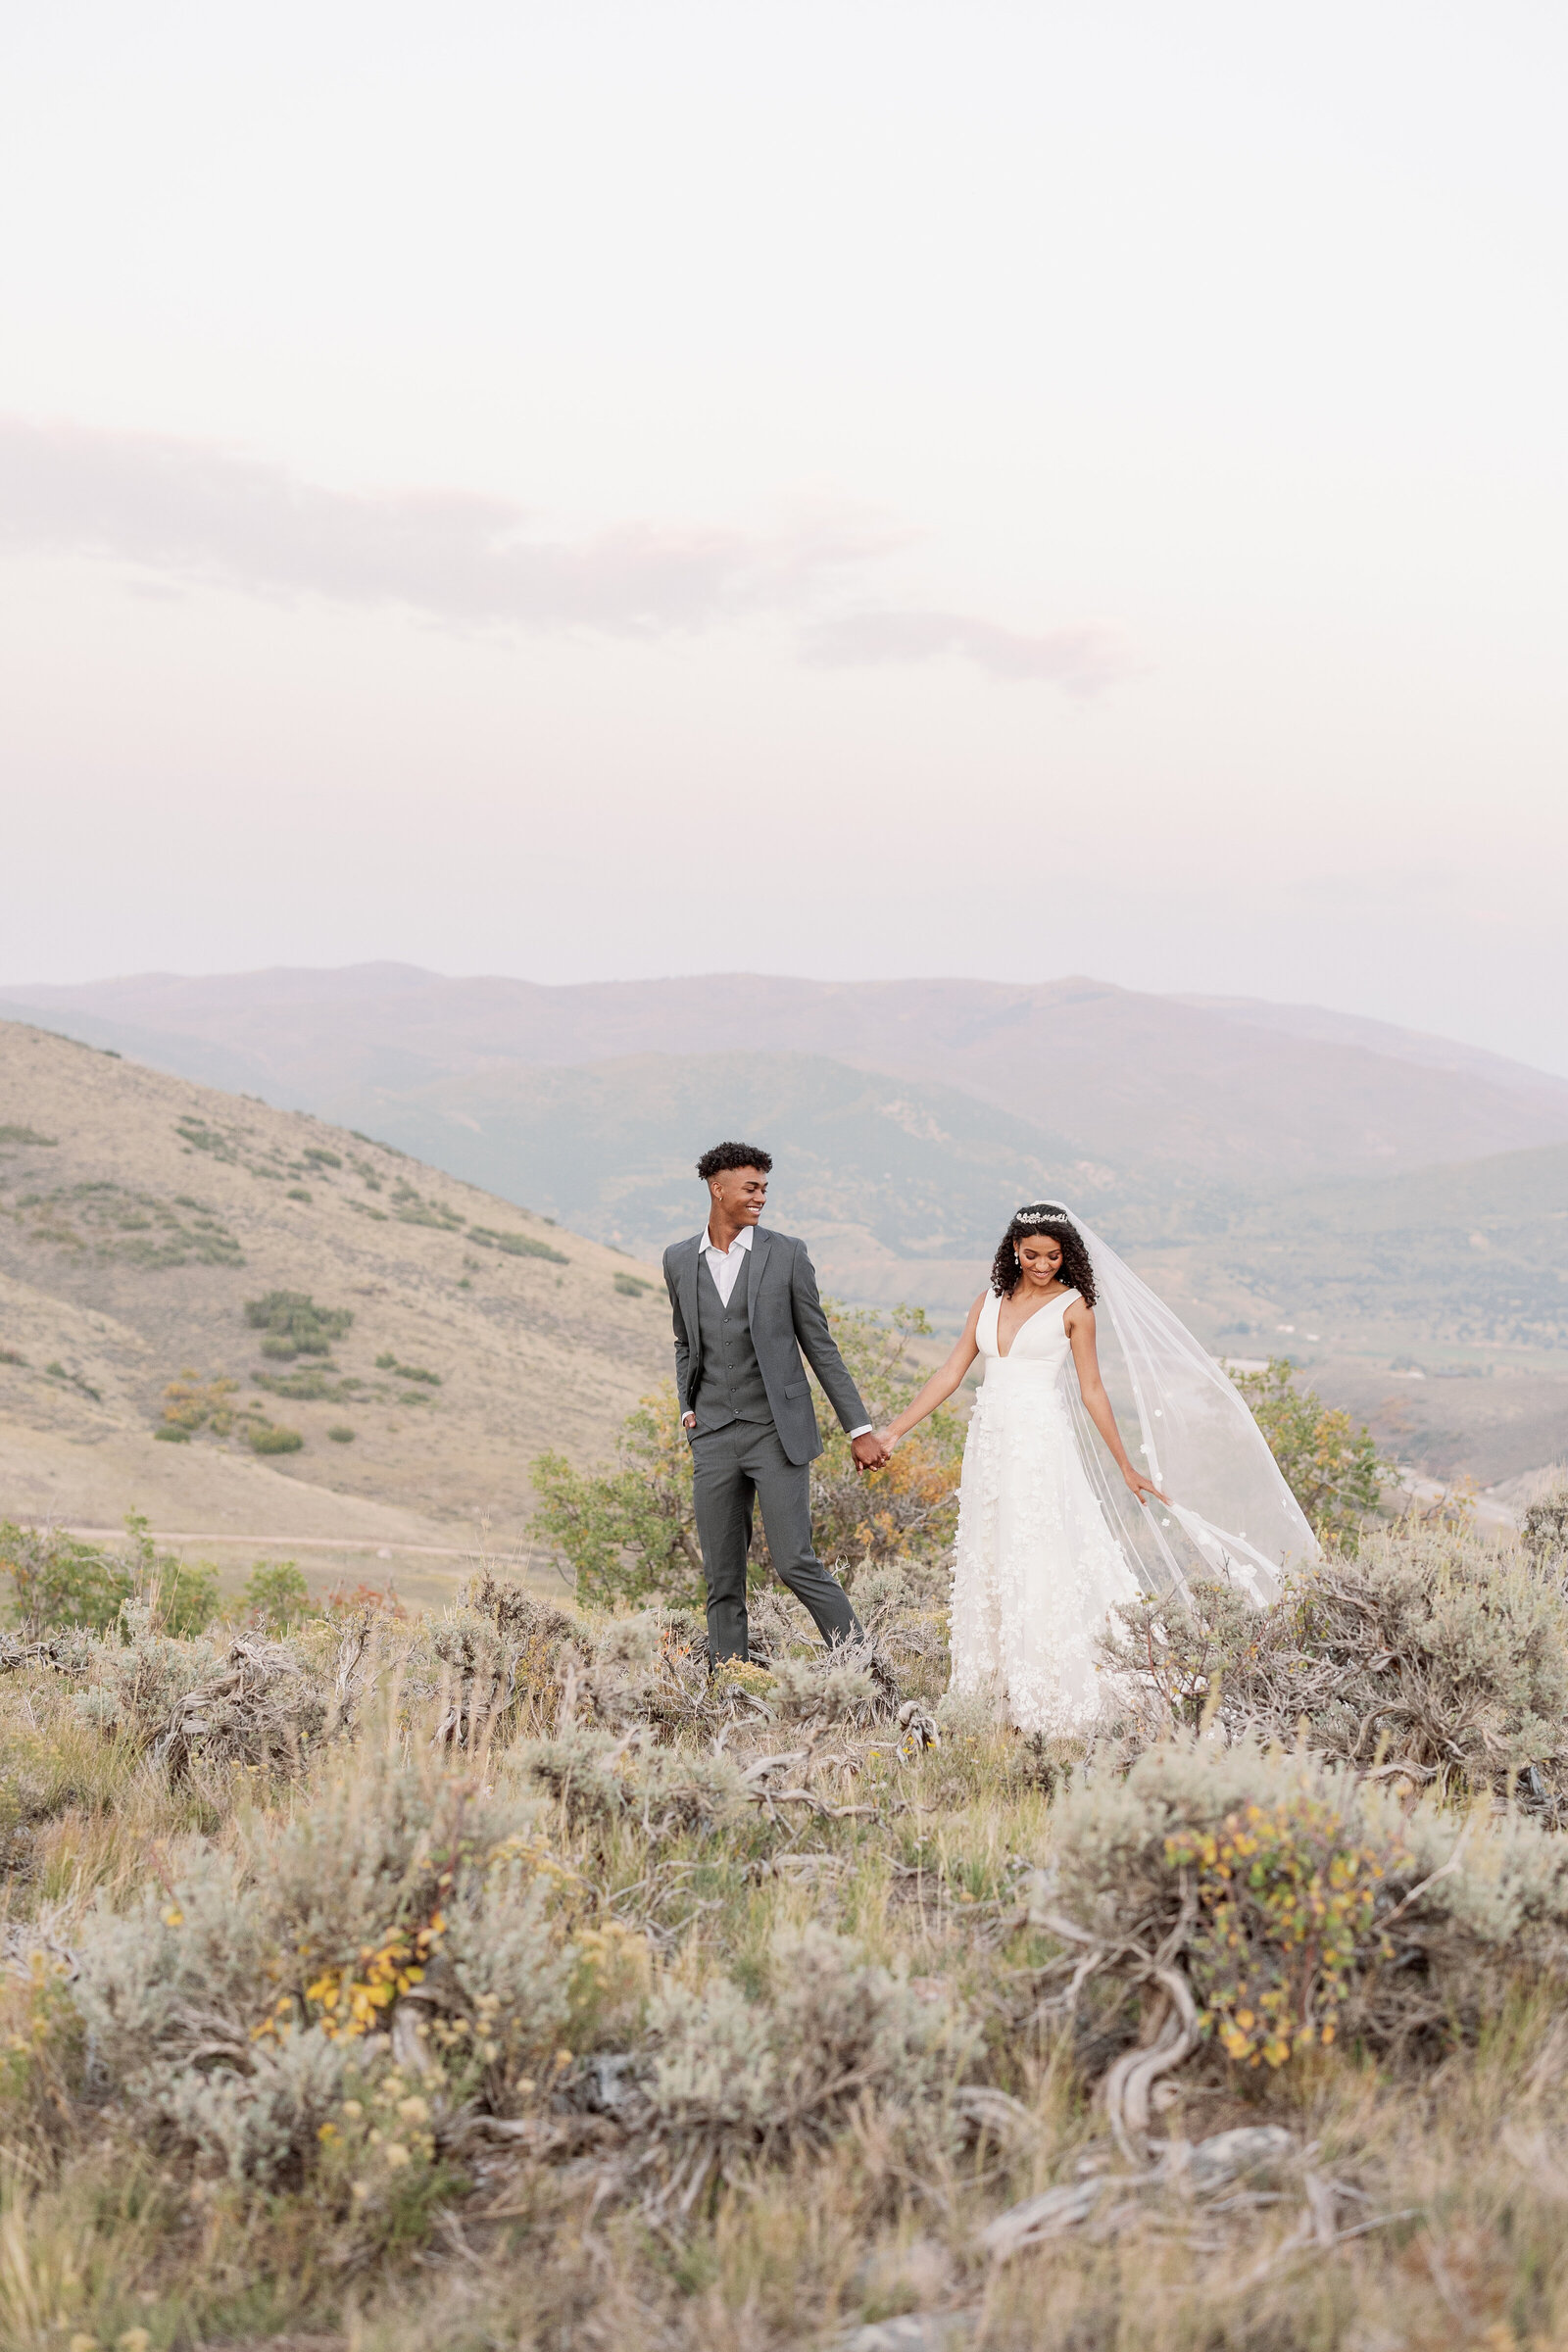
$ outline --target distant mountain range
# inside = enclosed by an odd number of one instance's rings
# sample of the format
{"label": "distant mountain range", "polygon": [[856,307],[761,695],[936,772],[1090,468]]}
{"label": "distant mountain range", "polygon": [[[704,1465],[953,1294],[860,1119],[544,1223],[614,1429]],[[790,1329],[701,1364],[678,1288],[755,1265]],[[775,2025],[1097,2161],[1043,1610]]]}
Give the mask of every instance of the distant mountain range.
{"label": "distant mountain range", "polygon": [[[1507,1475],[1568,1449],[1558,1355],[1568,1343],[1568,1081],[1459,1044],[1317,1007],[1140,994],[1082,978],[1020,986],[964,981],[824,983],[750,975],[556,988],[377,963],[335,971],[279,970],[198,979],[152,975],[71,988],[12,988],[0,1013],[44,1024],[179,1075],[374,1135],[467,1182],[646,1259],[696,1225],[703,1205],[691,1163],[706,1143],[737,1134],[773,1151],[775,1220],[809,1235],[826,1285],[845,1298],[887,1305],[906,1298],[950,1319],[975,1295],[1009,1209],[1024,1198],[1062,1194],[1130,1252],[1213,1345],[1251,1356],[1288,1348],[1375,1412],[1383,1400],[1365,1383],[1493,1365],[1520,1376],[1489,1396],[1491,1475]],[[1450,1383],[1429,1454],[1463,1464],[1471,1426]]]}
{"label": "distant mountain range", "polygon": [[[581,1189],[584,1143],[622,1157],[637,1189],[645,1117],[662,1087],[670,1112],[660,1147],[687,1165],[711,1127],[740,1123],[732,1083],[757,1116],[801,1101],[801,1055],[903,1081],[907,1135],[997,1165],[996,1200],[1013,1191],[1009,1161],[1032,1130],[1048,1165],[1094,1162],[1130,1195],[1146,1200],[1184,1172],[1198,1215],[1239,1197],[1568,1141],[1568,1081],[1449,1042],[1315,1008],[1151,996],[1078,978],[1022,986],[958,980],[831,983],[744,975],[550,988],[509,979],[449,979],[408,965],[372,964],[336,971],[279,970],[200,979],[154,975],[70,987],[12,987],[0,1012],[49,1022],[188,1077],[370,1126],[400,1142],[416,1128],[429,1149],[433,1119],[494,1143],[485,1180],[520,1199],[522,1183],[562,1215],[602,1214],[602,1191]],[[663,1072],[608,1081],[603,1065],[664,1056]],[[629,1089],[625,1139],[605,1119],[622,1084]],[[509,1182],[499,1138],[505,1127],[519,1174]],[[542,1076],[564,1068],[586,1073],[569,1086]],[[758,1139],[792,1150],[791,1132]],[[897,1125],[884,1102],[864,1114]]]}

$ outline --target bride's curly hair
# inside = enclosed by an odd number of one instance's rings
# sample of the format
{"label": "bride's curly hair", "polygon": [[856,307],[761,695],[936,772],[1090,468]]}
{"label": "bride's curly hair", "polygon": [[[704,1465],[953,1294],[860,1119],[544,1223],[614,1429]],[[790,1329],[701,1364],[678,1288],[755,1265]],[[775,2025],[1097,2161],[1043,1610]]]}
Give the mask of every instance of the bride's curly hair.
{"label": "bride's curly hair", "polygon": [[1017,1255],[1017,1244],[1023,1239],[1047,1233],[1059,1243],[1063,1255],[1058,1279],[1078,1293],[1091,1309],[1096,1303],[1095,1278],[1088,1249],[1065,1209],[1059,1203],[1048,1201],[1025,1205],[1015,1212],[995,1255],[990,1286],[1001,1297],[1009,1297],[1021,1282],[1021,1268]]}

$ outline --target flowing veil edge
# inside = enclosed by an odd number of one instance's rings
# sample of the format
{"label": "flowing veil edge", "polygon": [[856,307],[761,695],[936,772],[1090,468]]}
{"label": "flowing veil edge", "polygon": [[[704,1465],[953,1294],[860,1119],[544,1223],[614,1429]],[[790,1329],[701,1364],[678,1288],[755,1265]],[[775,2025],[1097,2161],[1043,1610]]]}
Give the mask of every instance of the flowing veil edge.
{"label": "flowing veil edge", "polygon": [[1100,1351],[1116,1387],[1125,1384],[1139,1426],[1140,1450],[1150,1478],[1172,1494],[1170,1505],[1134,1499],[1090,1420],[1074,1378],[1066,1383],[1081,1457],[1103,1515],[1146,1588],[1157,1595],[1174,1590],[1186,1596],[1194,1580],[1222,1578],[1259,1606],[1278,1598],[1287,1573],[1321,1559],[1320,1547],[1247,1404],[1224,1367],[1206,1352],[1179,1318],[1078,1213],[1058,1202],[1048,1203],[1082,1236],[1094,1272],[1101,1318]]}

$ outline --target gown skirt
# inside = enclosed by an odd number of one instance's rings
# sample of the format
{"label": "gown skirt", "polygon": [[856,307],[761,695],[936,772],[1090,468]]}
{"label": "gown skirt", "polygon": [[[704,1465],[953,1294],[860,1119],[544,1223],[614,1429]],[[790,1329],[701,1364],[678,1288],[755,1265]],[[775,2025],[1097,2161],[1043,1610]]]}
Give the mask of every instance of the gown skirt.
{"label": "gown skirt", "polygon": [[1097,1644],[1113,1605],[1141,1597],[1140,1582],[1105,1519],[1085,1470],[1064,1382],[1074,1377],[1063,1316],[1076,1292],[1047,1302],[1021,1325],[1005,1357],[997,1347],[1001,1299],[993,1292],[982,1311],[976,1338],[986,1368],[968,1427],[961,1476],[952,1609],[952,1691],[987,1698],[1025,1735],[1075,1736],[1091,1729],[1107,1689],[1097,1667]]}

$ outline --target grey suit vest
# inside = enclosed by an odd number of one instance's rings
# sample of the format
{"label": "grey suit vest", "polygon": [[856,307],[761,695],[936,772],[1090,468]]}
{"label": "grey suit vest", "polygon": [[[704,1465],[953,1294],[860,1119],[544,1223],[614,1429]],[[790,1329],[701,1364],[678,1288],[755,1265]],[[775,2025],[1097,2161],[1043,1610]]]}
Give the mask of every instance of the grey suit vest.
{"label": "grey suit vest", "polygon": [[697,1284],[702,1366],[694,1402],[698,1434],[723,1427],[736,1420],[771,1424],[773,1415],[749,1324],[748,1311],[751,1257],[746,1253],[726,1309],[706,1260],[699,1262]]}

